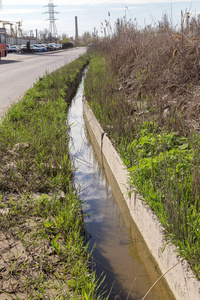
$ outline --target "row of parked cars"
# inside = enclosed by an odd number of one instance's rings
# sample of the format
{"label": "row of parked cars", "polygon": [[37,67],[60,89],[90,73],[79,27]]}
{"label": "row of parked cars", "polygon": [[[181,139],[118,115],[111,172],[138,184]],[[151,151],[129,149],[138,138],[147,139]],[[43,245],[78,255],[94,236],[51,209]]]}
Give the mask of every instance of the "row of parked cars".
{"label": "row of parked cars", "polygon": [[[49,44],[36,44],[30,45],[30,48],[32,52],[42,52],[53,51],[57,50],[62,49],[62,44],[59,44],[51,43]],[[27,50],[27,45],[15,46],[17,45],[8,45],[7,43],[7,49],[8,53],[17,53],[26,52]]]}

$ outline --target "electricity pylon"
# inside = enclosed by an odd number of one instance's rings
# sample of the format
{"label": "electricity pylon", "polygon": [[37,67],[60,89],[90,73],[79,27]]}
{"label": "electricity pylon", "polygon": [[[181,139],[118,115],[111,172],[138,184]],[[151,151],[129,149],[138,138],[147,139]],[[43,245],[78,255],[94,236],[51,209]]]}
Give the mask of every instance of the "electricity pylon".
{"label": "electricity pylon", "polygon": [[55,18],[55,14],[57,14],[60,12],[57,12],[53,9],[57,6],[55,5],[54,5],[52,0],[49,0],[49,1],[48,5],[47,5],[43,7],[48,7],[48,11],[44,13],[48,13],[49,14],[49,18],[47,19],[49,22],[49,30],[51,33],[52,37],[57,37],[58,33],[57,35],[57,30],[55,22],[57,19]]}

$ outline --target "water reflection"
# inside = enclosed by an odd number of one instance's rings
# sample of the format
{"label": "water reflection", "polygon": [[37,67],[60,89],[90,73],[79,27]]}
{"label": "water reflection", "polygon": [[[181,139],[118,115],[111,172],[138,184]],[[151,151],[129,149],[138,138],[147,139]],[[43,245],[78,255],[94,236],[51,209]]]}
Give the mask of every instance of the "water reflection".
{"label": "water reflection", "polygon": [[[98,276],[102,276],[102,273],[106,274],[106,279],[104,282],[105,289],[109,295],[109,299],[128,299],[141,300],[147,291],[152,285],[161,275],[143,240],[131,218],[125,203],[116,183],[106,163],[94,141],[91,133],[89,134],[86,129],[82,109],[83,81],[82,82],[70,108],[68,123],[71,124],[71,154],[74,158],[77,169],[75,173],[75,181],[81,198],[84,203],[83,208],[85,216],[86,229],[91,237],[89,247],[90,250],[94,248],[93,252],[92,267],[96,272]],[[164,281],[160,281],[151,292],[145,300],[169,300],[174,299],[166,286]]]}

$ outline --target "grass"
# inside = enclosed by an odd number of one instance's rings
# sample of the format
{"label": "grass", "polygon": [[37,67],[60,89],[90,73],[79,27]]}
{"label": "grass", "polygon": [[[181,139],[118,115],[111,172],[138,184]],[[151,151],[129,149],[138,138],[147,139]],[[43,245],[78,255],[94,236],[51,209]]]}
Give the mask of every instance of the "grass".
{"label": "grass", "polygon": [[[195,119],[195,113],[199,106],[197,95],[199,80],[196,75],[197,67],[194,62],[199,58],[199,54],[194,51],[194,55],[189,55],[189,48],[187,35],[182,41],[175,44],[171,36],[174,32],[169,28],[147,28],[138,31],[132,23],[127,23],[123,20],[116,24],[116,30],[113,35],[96,42],[90,50],[92,57],[85,82],[85,95],[93,111],[112,141],[130,172],[130,185],[136,186],[143,198],[159,218],[164,228],[167,239],[176,245],[178,253],[188,261],[196,277],[200,280],[200,208],[199,199],[200,195],[199,184],[200,173],[199,162],[199,152],[200,144],[198,115]],[[181,52],[177,59],[172,56],[175,45]],[[190,112],[192,107],[194,113]]]}
{"label": "grass", "polygon": [[73,163],[69,154],[69,134],[70,124],[66,124],[69,103],[76,90],[83,69],[88,61],[88,56],[86,55],[51,74],[47,74],[28,91],[20,102],[13,105],[2,119],[0,127],[0,217],[1,230],[0,237],[1,275],[0,294],[4,294],[11,299],[100,299],[101,295],[97,295],[98,283],[95,276],[91,271],[89,265],[89,256],[84,237],[84,222],[82,213],[81,202],[77,196],[73,182]]}

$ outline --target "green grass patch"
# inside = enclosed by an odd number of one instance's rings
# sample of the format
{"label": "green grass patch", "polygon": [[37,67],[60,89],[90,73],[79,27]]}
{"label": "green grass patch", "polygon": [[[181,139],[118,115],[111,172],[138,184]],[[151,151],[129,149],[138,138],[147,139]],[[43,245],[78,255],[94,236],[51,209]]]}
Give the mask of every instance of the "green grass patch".
{"label": "green grass patch", "polygon": [[0,294],[5,294],[13,300],[13,296],[26,299],[99,299],[102,297],[97,295],[97,288],[98,284],[94,274],[90,271],[88,259],[87,246],[84,239],[84,223],[82,212],[81,203],[73,187],[73,163],[69,154],[69,136],[70,124],[66,124],[69,102],[77,87],[81,72],[88,61],[87,54],[66,66],[51,74],[47,74],[28,91],[20,102],[13,105],[2,119],[0,127],[0,211],[1,233],[0,252],[2,264],[0,265],[1,271],[1,283]]}

